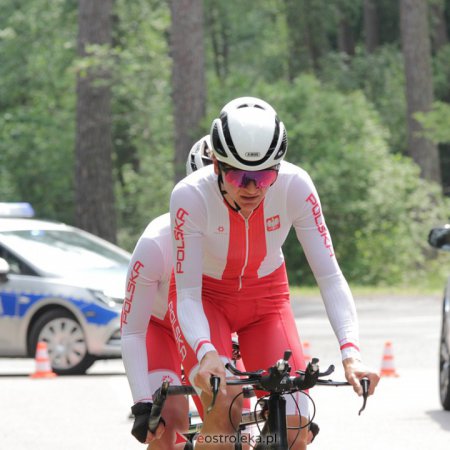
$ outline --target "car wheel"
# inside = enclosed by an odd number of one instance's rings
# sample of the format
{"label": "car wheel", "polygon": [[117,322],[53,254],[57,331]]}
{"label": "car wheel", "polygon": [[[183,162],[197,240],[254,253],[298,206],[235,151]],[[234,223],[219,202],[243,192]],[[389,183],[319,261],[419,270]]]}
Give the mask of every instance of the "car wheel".
{"label": "car wheel", "polygon": [[448,334],[448,329],[449,325],[446,314],[444,308],[443,314],[442,327],[441,331],[440,346],[440,360],[439,367],[440,381],[439,385],[440,387],[440,398],[442,406],[446,410],[450,410],[450,343],[447,338]]}
{"label": "car wheel", "polygon": [[59,308],[46,312],[36,320],[31,329],[29,342],[33,354],[39,341],[43,341],[47,343],[48,352],[51,365],[54,372],[61,375],[67,375],[84,374],[89,367],[97,360],[91,355],[88,352],[84,331],[75,317],[66,310]]}

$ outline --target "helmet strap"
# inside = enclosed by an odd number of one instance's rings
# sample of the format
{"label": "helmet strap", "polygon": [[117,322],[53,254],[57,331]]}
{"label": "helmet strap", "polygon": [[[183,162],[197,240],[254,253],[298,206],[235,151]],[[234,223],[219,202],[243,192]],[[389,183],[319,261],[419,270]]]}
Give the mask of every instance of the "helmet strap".
{"label": "helmet strap", "polygon": [[241,207],[233,200],[233,201],[235,205],[234,208],[230,203],[225,196],[226,195],[228,194],[226,190],[223,189],[223,181],[222,172],[219,166],[218,184],[219,190],[223,198],[230,208],[237,212],[241,211]]}

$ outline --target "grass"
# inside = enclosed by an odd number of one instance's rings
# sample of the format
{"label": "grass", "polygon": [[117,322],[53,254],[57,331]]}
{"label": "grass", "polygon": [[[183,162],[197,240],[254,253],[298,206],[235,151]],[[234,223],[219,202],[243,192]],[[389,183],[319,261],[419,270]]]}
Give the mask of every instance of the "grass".
{"label": "grass", "polygon": [[[375,286],[360,285],[353,283],[349,283],[354,296],[368,296],[393,295],[403,296],[414,295],[442,295],[444,291],[445,285],[450,274],[450,268],[448,264],[448,259],[441,257],[427,263],[426,269],[418,270],[414,274],[409,273],[409,280],[397,285],[373,285]],[[301,296],[321,296],[317,285],[303,286],[299,286],[291,285],[291,292]]]}
{"label": "grass", "polygon": [[[440,286],[436,283],[431,284],[427,283],[420,285],[398,286],[366,286],[350,285],[351,291],[355,297],[362,296],[374,296],[391,295],[404,296],[421,294],[426,295],[439,295],[443,293],[445,281],[443,278],[440,284]],[[291,293],[300,296],[307,296],[309,297],[320,296],[320,292],[317,286],[291,286]]]}

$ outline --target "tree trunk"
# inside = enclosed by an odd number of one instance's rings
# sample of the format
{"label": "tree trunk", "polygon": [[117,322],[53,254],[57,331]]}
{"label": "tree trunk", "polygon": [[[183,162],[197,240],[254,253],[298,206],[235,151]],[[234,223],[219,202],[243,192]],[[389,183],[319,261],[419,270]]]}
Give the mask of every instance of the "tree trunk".
{"label": "tree trunk", "polygon": [[170,5],[172,16],[171,39],[171,54],[173,59],[172,78],[174,114],[175,152],[174,162],[175,176],[175,183],[185,176],[185,166],[188,153],[194,142],[199,139],[200,122],[205,113],[206,89],[205,79],[204,56],[203,15],[202,0],[172,0]]}
{"label": "tree trunk", "polygon": [[366,51],[369,53],[373,53],[379,44],[379,30],[378,13],[377,9],[376,0],[364,0],[364,34]]}
{"label": "tree trunk", "polygon": [[229,56],[229,21],[226,12],[222,10],[228,7],[215,2],[209,2],[205,13],[206,19],[206,23],[205,27],[211,39],[213,63],[216,75],[222,81],[228,76]]}
{"label": "tree trunk", "polygon": [[425,0],[400,0],[400,23],[404,61],[406,84],[407,114],[408,120],[408,150],[411,156],[421,169],[421,176],[426,179],[441,183],[441,177],[439,165],[439,155],[437,147],[430,141],[421,136],[422,128],[420,124],[414,117],[415,112],[425,112],[429,110],[433,101],[433,93],[431,67],[431,56],[428,26],[427,4]]}
{"label": "tree trunk", "polygon": [[340,17],[338,24],[338,48],[341,53],[344,53],[350,56],[355,56],[355,42],[352,28],[348,22],[344,17]]}
{"label": "tree trunk", "polygon": [[305,9],[303,3],[296,0],[284,0],[285,7],[286,23],[288,28],[289,38],[287,41],[289,57],[288,58],[288,77],[290,81],[293,81],[299,74],[302,70],[307,70],[310,66],[308,55],[306,51],[308,45],[309,39],[308,33],[305,29],[304,10]]}
{"label": "tree trunk", "polygon": [[[110,75],[104,64],[97,60],[95,64],[86,70],[86,73],[79,73],[77,79],[77,115],[76,138],[76,175],[75,180],[76,222],[77,226],[112,242],[116,241],[116,224],[112,168],[111,111]],[[112,8],[113,0],[94,1],[90,0],[79,0],[79,11],[78,52],[81,57],[89,56],[88,46],[93,44],[111,46]]]}
{"label": "tree trunk", "polygon": [[430,6],[431,12],[430,16],[431,20],[431,31],[432,41],[434,53],[436,53],[444,46],[449,42],[448,34],[447,29],[447,23],[445,15],[445,5],[443,0],[437,2],[433,2]]}
{"label": "tree trunk", "polygon": [[288,75],[290,82],[302,72],[313,70],[316,74],[320,69],[320,58],[327,48],[327,42],[326,35],[323,23],[323,15],[325,11],[322,3],[315,0],[284,0],[284,10],[289,38],[287,43],[288,47]]}

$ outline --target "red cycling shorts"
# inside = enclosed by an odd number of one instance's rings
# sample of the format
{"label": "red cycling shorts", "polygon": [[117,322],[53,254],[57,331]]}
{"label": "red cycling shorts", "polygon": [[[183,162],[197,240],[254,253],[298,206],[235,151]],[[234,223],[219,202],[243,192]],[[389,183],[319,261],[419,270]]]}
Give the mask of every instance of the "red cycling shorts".
{"label": "red cycling shorts", "polygon": [[[189,380],[182,377],[182,371],[181,360],[177,348],[168,314],[165,315],[164,321],[152,316],[148,326],[146,338],[147,353],[149,380],[153,392],[160,388],[163,381],[167,380],[173,385],[189,384]],[[203,410],[200,399],[195,394],[192,398],[201,417],[203,417]],[[247,398],[244,402],[244,408],[250,409],[250,403]],[[241,371],[245,369],[239,359],[237,366]],[[227,339],[232,342],[230,335]]]}
{"label": "red cycling shorts", "polygon": [[[305,368],[303,352],[290,303],[288,280],[284,263],[281,267],[266,277],[250,279],[243,279],[241,290],[237,289],[236,280],[219,280],[204,276],[202,290],[202,305],[210,326],[211,341],[221,357],[230,360],[232,359],[232,343],[229,336],[234,332],[238,335],[241,357],[246,370],[253,371],[260,369],[266,369],[282,358],[285,350],[289,349],[293,352],[289,362],[292,368],[292,374],[297,370]],[[197,357],[190,347],[186,345],[186,356],[182,363],[187,375],[198,365]],[[176,293],[172,278],[169,300],[175,303],[173,310],[177,312],[176,303]]]}

